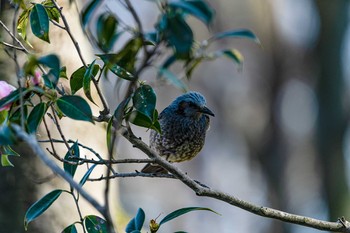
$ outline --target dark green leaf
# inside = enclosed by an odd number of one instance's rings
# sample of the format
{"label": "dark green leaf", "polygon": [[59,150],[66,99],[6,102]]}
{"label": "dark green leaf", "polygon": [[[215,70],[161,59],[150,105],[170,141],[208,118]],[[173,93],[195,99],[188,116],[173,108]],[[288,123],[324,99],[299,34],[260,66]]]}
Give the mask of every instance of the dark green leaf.
{"label": "dark green leaf", "polygon": [[214,10],[205,2],[201,0],[193,0],[189,1],[181,0],[175,0],[177,1],[173,1],[169,2],[169,6],[173,8],[174,9],[180,9],[186,13],[191,15],[199,19],[205,23],[206,25],[210,24],[213,18],[214,14]]}
{"label": "dark green leaf", "polygon": [[86,69],[83,65],[82,67],[81,67],[75,71],[73,73],[70,78],[70,83],[71,91],[73,95],[80,89],[83,87],[83,82],[84,76]]}
{"label": "dark green leaf", "polygon": [[103,61],[111,71],[121,78],[123,78],[129,80],[132,78],[132,73],[134,72],[136,59],[137,59],[137,55],[139,51],[143,44],[142,43],[142,39],[140,38],[134,38],[127,42],[125,46],[118,53],[114,54],[104,54],[98,55]]}
{"label": "dark green leaf", "polygon": [[36,132],[36,131],[44,116],[47,109],[47,108],[45,103],[40,103],[34,107],[28,117],[27,122],[28,131],[30,134]]}
{"label": "dark green leaf", "polygon": [[141,113],[153,120],[153,116],[156,104],[156,95],[154,91],[151,86],[147,85],[141,85],[135,92],[133,98],[132,97],[133,103],[133,107]]}
{"label": "dark green leaf", "polygon": [[[20,125],[21,123],[21,121],[22,117],[27,120],[28,113],[28,109],[27,105],[23,105],[15,111],[10,117],[10,122],[13,123]],[[23,108],[23,117],[22,115],[22,113],[21,108],[22,108]]]}
{"label": "dark green leaf", "polygon": [[136,110],[134,111],[132,111],[128,116],[128,121],[138,126],[143,127],[150,129],[153,129],[160,133],[161,131],[159,122],[156,120],[152,121],[152,119],[144,114]]}
{"label": "dark green leaf", "polygon": [[180,14],[170,15],[165,15],[162,19],[158,25],[158,29],[159,29],[168,45],[172,46],[175,50],[175,54],[178,58],[187,59],[190,55],[193,42],[193,33],[191,28]]}
{"label": "dark green leaf", "polygon": [[195,68],[202,62],[203,58],[198,58],[196,59],[190,61],[192,62],[189,62],[186,66],[186,76],[189,80],[190,79]]}
{"label": "dark green leaf", "polygon": [[211,41],[221,39],[229,37],[238,38],[246,38],[250,39],[259,44],[260,44],[260,40],[258,38],[252,31],[245,29],[241,29],[237,30],[227,31],[220,33],[216,34],[211,38],[208,40]]}
{"label": "dark green leaf", "polygon": [[161,66],[161,67],[166,69],[173,64],[177,60],[175,55],[170,55],[172,56],[169,56]]}
{"label": "dark green leaf", "polygon": [[104,1],[98,0],[92,0],[87,6],[87,7],[83,9],[81,14],[82,20],[82,24],[84,29],[86,27],[88,22],[91,18],[94,12],[99,5],[99,4],[103,2]]}
{"label": "dark green leaf", "polygon": [[218,213],[208,208],[198,207],[189,207],[185,208],[182,208],[175,211],[174,211],[166,216],[160,221],[159,225],[161,225],[169,221],[182,215],[192,211],[203,210],[210,211],[214,213],[218,214]]}
{"label": "dark green leaf", "polygon": [[1,108],[18,100],[19,100],[21,92],[22,89],[22,95],[24,95],[28,92],[27,89],[23,88],[20,90],[21,89],[17,89],[13,91],[8,95],[5,97],[0,99],[0,108]]}
{"label": "dark green leaf", "polygon": [[[66,161],[65,161],[63,165],[64,165],[64,170],[73,177],[76,171],[78,164],[77,165],[78,160],[75,158],[79,158],[80,156],[79,146],[77,140],[69,149],[64,158]],[[66,162],[67,161],[76,163],[77,164],[73,164]]]}
{"label": "dark green leaf", "polygon": [[57,106],[61,112],[62,111],[67,117],[77,120],[88,121],[93,123],[92,114],[92,113],[91,109],[88,103],[82,97],[78,96],[63,96],[57,100]]}
{"label": "dark green leaf", "polygon": [[27,41],[27,26],[29,21],[29,17],[30,11],[31,8],[24,10],[20,15],[17,22],[17,31],[20,36],[21,36],[24,41]]}
{"label": "dark green leaf", "polygon": [[50,55],[45,56],[38,59],[38,63],[41,64],[42,64],[50,68],[50,70],[48,74],[47,75],[43,75],[43,77],[45,84],[48,88],[52,89],[56,88],[57,83],[60,76],[60,62],[59,58],[55,55],[54,54],[50,54]]}
{"label": "dark green leaf", "polygon": [[118,37],[117,30],[118,23],[117,18],[112,14],[108,14],[106,13],[101,15],[98,19],[97,24],[97,33],[98,45],[100,49],[107,53],[109,51],[113,48],[114,43]]}
{"label": "dark green leaf", "polygon": [[139,208],[135,217],[127,224],[126,229],[125,228],[126,233],[131,233],[135,231],[139,231],[141,230],[144,223],[145,218],[145,214],[142,208]]}
{"label": "dark green leaf", "polygon": [[30,22],[32,31],[34,35],[43,40],[49,43],[50,43],[49,36],[49,18],[47,13],[44,7],[40,4],[34,4],[32,11],[31,9],[30,18]]}
{"label": "dark green leaf", "polygon": [[79,183],[82,187],[83,186],[89,177],[93,170],[96,166],[98,164],[95,164],[91,166],[80,181]]}
{"label": "dark green leaf", "polygon": [[[82,66],[74,72],[73,73],[70,78],[70,85],[72,93],[73,94],[75,94],[79,89],[83,87],[84,76],[86,72],[86,68],[83,66]],[[93,67],[92,71],[92,75],[95,76],[96,76],[100,68],[99,65],[95,64]]]}
{"label": "dark green leaf", "polygon": [[187,92],[188,89],[184,82],[183,82],[174,74],[167,69],[161,68],[159,70],[159,76],[163,77],[176,87],[180,89],[185,92]]}
{"label": "dark green leaf", "polygon": [[109,63],[106,59],[105,61],[104,58],[102,58],[104,55],[97,55],[102,57],[100,58],[103,60],[109,70],[119,77],[123,79],[131,81],[134,80],[134,76],[129,72],[127,70],[116,64]]}
{"label": "dark green leaf", "polygon": [[27,228],[29,223],[34,220],[48,209],[58,197],[59,197],[63,190],[55,190],[47,194],[39,200],[32,205],[27,211],[25,215],[24,223],[26,230]]}
{"label": "dark green leaf", "polygon": [[69,226],[64,229],[61,233],[78,233],[77,228],[76,230],[75,224],[73,224]]}
{"label": "dark green leaf", "polygon": [[92,80],[94,77],[94,73],[98,74],[97,73],[100,69],[99,65],[95,65],[95,61],[97,60],[94,60],[88,67],[85,72],[84,74],[83,81],[83,89],[86,96],[91,102],[95,103],[92,98],[90,85]]}
{"label": "dark green leaf", "polygon": [[97,216],[91,215],[84,217],[84,224],[88,233],[108,233],[107,228],[107,224],[105,220]]}

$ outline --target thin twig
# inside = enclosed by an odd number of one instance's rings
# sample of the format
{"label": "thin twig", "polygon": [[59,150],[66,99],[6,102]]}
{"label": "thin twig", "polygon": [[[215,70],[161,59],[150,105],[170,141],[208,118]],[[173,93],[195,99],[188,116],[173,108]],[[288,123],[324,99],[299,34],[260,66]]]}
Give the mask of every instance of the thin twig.
{"label": "thin twig", "polygon": [[[63,29],[67,32],[70,38],[73,43],[78,54],[82,63],[83,63],[84,67],[87,68],[87,64],[84,59],[80,48],[79,44],[75,38],[72,33],[69,25],[66,18],[62,12],[62,10],[63,8],[59,6],[55,0],[52,0],[52,2],[57,10],[58,10],[63,22],[64,26],[65,27],[60,27]],[[107,102],[99,86],[98,87],[98,83],[94,77],[93,76],[92,80],[95,87],[98,95],[102,103],[103,107],[104,108],[102,112],[105,114],[108,114],[110,110],[109,109]]]}
{"label": "thin twig", "polygon": [[[70,147],[65,137],[58,121],[54,107],[51,104],[51,108],[53,117],[53,121],[56,126],[57,129],[60,135],[60,136],[64,142],[64,143],[69,151]],[[51,114],[47,114],[50,116],[51,116]]]}
{"label": "thin twig", "polygon": [[18,50],[23,52],[27,53],[26,50],[19,46],[16,46],[6,42],[2,41],[0,41],[0,45],[1,44],[12,49]]}
{"label": "thin twig", "polygon": [[49,139],[48,142],[50,142],[50,143],[52,150],[53,153],[52,154],[55,158],[62,162],[63,162],[63,159],[59,157],[57,153],[56,152],[55,147],[51,138],[51,134],[46,121],[45,117],[43,117],[43,121],[46,132]]}
{"label": "thin twig", "polygon": [[25,47],[19,40],[8,28],[0,19],[0,27],[1,25],[4,29],[12,38],[13,39],[17,42],[19,46],[23,48],[26,53],[30,53],[29,52]]}
{"label": "thin twig", "polygon": [[162,178],[177,179],[174,175],[170,174],[152,173],[148,173],[135,172],[131,173],[119,173],[112,175],[109,177],[102,176],[98,178],[90,178],[87,180],[92,181],[99,181],[108,179],[119,178],[139,177],[152,178]]}

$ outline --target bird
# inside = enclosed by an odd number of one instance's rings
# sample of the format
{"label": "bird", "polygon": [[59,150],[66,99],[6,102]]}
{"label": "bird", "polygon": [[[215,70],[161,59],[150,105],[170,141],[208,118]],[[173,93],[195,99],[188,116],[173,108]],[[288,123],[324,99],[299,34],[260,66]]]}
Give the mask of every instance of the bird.
{"label": "bird", "polygon": [[[205,142],[206,133],[209,128],[210,122],[209,116],[216,116],[207,106],[205,97],[200,92],[190,91],[178,97],[159,114],[158,120],[160,124],[161,133],[151,129],[150,136],[150,148],[171,163],[176,162],[181,162],[190,160],[196,156],[201,150]],[[168,173],[168,171],[159,165],[155,164],[149,163],[140,171],[144,173]]]}

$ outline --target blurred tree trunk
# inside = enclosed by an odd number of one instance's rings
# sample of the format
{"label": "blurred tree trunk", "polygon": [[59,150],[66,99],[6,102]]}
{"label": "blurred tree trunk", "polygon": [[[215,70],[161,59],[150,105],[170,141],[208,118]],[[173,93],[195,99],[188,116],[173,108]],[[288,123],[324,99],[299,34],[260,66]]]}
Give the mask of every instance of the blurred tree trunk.
{"label": "blurred tree trunk", "polygon": [[[11,157],[11,161],[15,164],[15,167],[0,167],[0,224],[1,228],[0,232],[27,232],[27,233],[34,232],[38,233],[43,232],[47,232],[43,227],[36,224],[31,225],[28,231],[25,231],[24,226],[24,217],[26,209],[33,203],[36,201],[36,186],[33,185],[33,182],[27,174],[32,172],[34,170],[28,170],[29,166],[31,168],[36,167],[36,163],[33,159],[34,155],[30,153],[22,146],[17,146],[16,150],[20,149],[24,157]],[[0,53],[0,80],[10,80],[17,76],[15,76],[13,65],[13,61],[9,58],[7,54],[2,51]],[[5,14],[5,11],[9,9],[8,1],[0,1],[0,11],[1,19],[8,25],[12,25],[6,21],[12,20],[5,17],[13,17],[9,14]],[[0,36],[3,31],[4,30],[0,30]]]}
{"label": "blurred tree trunk", "polygon": [[344,89],[344,79],[342,69],[342,47],[345,33],[347,28],[349,5],[347,0],[329,1],[318,0],[316,3],[319,11],[320,21],[320,30],[319,41],[315,51],[319,66],[318,69],[319,73],[317,91],[319,106],[319,112],[317,138],[317,144],[320,161],[322,168],[322,180],[324,189],[324,193],[329,210],[329,218],[333,221],[342,216],[349,216],[350,212],[349,203],[349,190],[348,190],[344,163],[343,146],[344,133],[346,126],[345,115],[343,107]]}

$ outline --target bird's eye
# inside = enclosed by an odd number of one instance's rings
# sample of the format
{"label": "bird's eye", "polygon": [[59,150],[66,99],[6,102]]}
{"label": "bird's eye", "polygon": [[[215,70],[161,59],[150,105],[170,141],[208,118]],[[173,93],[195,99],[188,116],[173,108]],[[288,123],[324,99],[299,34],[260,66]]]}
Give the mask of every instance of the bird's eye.
{"label": "bird's eye", "polygon": [[195,103],[191,102],[190,103],[189,101],[188,106],[192,108],[197,108],[197,105]]}

